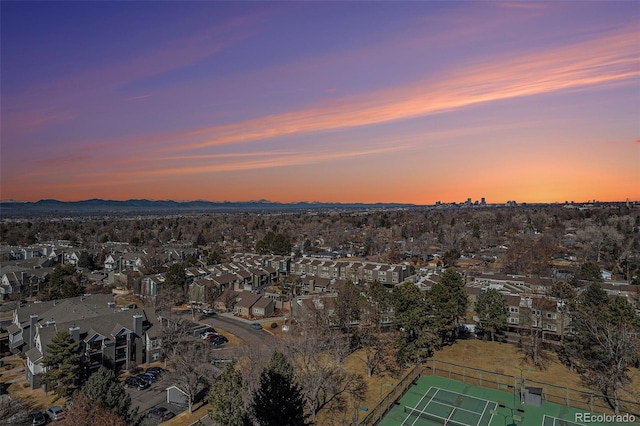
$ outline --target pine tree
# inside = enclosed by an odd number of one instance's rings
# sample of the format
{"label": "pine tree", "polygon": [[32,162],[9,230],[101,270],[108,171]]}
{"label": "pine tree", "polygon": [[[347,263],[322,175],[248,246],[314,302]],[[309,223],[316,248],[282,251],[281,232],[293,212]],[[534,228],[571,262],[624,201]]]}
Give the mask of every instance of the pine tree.
{"label": "pine tree", "polygon": [[216,424],[231,426],[241,426],[248,423],[248,412],[243,400],[243,394],[245,393],[247,386],[241,372],[235,369],[232,364],[228,364],[216,385],[212,387],[208,396],[208,400],[212,407],[209,414]]}
{"label": "pine tree", "polygon": [[400,364],[407,362],[419,362],[431,356],[438,341],[437,333],[432,328],[432,319],[429,315],[431,308],[425,295],[416,285],[410,282],[406,282],[392,289],[392,301],[395,313],[394,324],[399,333],[399,338],[397,359]]}
{"label": "pine tree", "polygon": [[136,424],[138,419],[137,411],[131,411],[131,397],[125,390],[124,385],[118,380],[113,371],[101,366],[96,372],[91,375],[83,387],[81,392],[91,400],[114,413],[128,424]]}
{"label": "pine tree", "polygon": [[301,390],[294,382],[294,369],[281,352],[274,352],[269,364],[263,371],[260,378],[260,386],[255,393],[252,407],[252,411],[256,421],[261,426],[278,426],[282,425],[295,426],[304,426],[309,425],[308,416],[304,411],[305,404]]}
{"label": "pine tree", "polygon": [[77,379],[81,372],[81,357],[78,351],[78,345],[70,335],[68,331],[61,331],[56,334],[48,346],[42,363],[45,371],[41,376],[41,383],[47,386],[47,389],[54,391],[60,397],[70,394],[71,389],[76,385]]}
{"label": "pine tree", "polygon": [[508,309],[505,296],[495,289],[489,289],[479,294],[475,306],[476,314],[478,314],[481,332],[486,335],[488,333],[492,341],[496,341],[496,335],[504,333],[507,329]]}
{"label": "pine tree", "polygon": [[469,301],[468,294],[465,287],[464,277],[458,272],[455,269],[449,268],[440,276],[439,283],[443,285],[448,290],[450,297],[454,302],[457,316],[456,323],[457,324],[459,318],[464,318],[469,306]]}
{"label": "pine tree", "polygon": [[432,331],[438,335],[437,346],[438,349],[447,344],[453,342],[456,336],[457,328],[457,316],[458,312],[457,307],[456,300],[453,296],[450,288],[440,282],[434,284],[426,294],[426,300],[427,310],[424,314],[428,319]]}

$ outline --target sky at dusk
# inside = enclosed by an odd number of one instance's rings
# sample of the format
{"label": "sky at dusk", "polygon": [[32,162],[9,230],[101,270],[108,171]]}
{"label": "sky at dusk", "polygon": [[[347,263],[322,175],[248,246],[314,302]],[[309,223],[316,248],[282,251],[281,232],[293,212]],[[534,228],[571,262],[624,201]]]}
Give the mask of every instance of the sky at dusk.
{"label": "sky at dusk", "polygon": [[273,201],[388,202],[427,204],[485,198],[488,203],[640,200],[640,2],[59,2],[0,2],[1,91],[0,200],[40,200],[129,199],[239,201],[264,199]]}

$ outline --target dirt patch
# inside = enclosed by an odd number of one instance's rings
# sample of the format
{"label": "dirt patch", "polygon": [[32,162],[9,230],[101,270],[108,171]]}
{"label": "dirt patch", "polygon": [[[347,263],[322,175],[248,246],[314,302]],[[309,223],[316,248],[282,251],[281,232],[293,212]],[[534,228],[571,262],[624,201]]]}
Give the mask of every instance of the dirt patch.
{"label": "dirt patch", "polygon": [[[13,400],[18,400],[30,411],[43,411],[54,403],[56,396],[52,393],[47,394],[41,389],[32,389],[29,385],[26,379],[26,366],[24,360],[16,356],[3,358],[5,366],[0,369],[0,381],[11,384],[7,387],[7,391]],[[59,405],[64,405],[65,400],[59,400],[55,403]]]}

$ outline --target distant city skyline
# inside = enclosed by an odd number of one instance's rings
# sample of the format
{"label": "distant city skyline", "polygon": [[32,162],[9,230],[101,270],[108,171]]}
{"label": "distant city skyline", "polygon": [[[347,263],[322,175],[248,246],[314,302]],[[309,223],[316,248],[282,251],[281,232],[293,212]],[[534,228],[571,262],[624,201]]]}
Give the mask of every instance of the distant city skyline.
{"label": "distant city skyline", "polygon": [[0,199],[74,201],[91,199],[122,200],[130,199],[236,201],[267,199],[274,202],[403,203],[427,205],[485,199],[488,204],[515,201],[533,203],[640,200],[640,9],[637,2],[1,2],[1,64]]}

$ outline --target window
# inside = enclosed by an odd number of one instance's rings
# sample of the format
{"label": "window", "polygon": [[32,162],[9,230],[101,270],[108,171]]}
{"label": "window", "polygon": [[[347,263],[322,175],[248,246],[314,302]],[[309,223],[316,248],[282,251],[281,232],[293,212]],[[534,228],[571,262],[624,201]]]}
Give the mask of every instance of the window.
{"label": "window", "polygon": [[546,328],[551,331],[557,331],[557,326],[554,324],[546,324]]}
{"label": "window", "polygon": [[508,320],[509,323],[513,324],[517,324],[519,323],[519,319],[514,317],[509,317]]}
{"label": "window", "polygon": [[517,313],[519,312],[519,308],[517,307],[510,307],[510,312],[513,313]]}
{"label": "window", "polygon": [[557,318],[557,314],[555,313],[547,313],[546,316],[548,319],[555,319]]}

